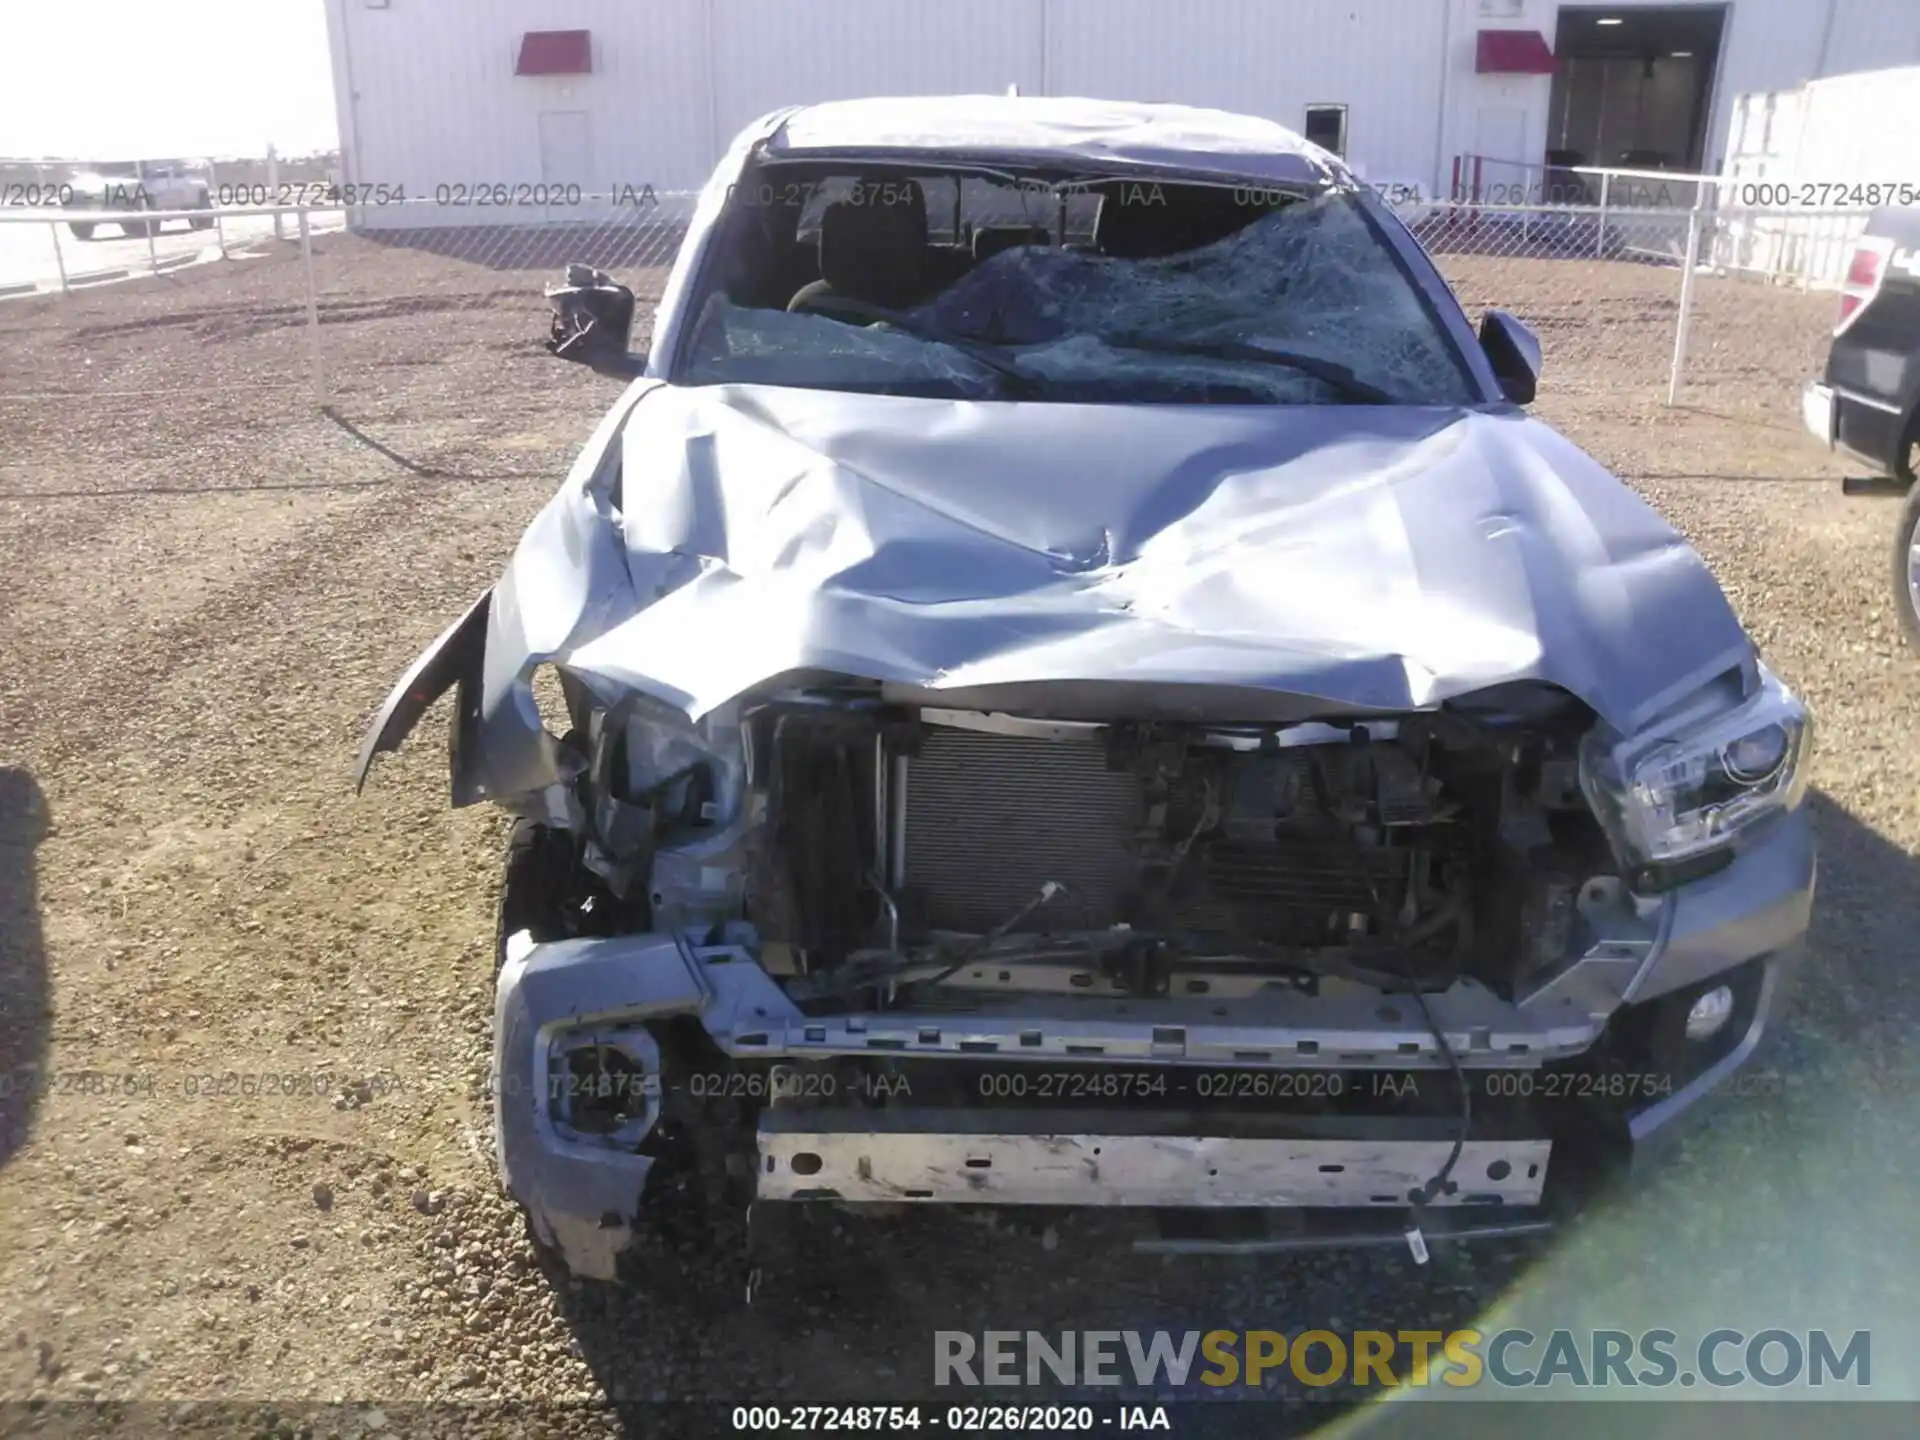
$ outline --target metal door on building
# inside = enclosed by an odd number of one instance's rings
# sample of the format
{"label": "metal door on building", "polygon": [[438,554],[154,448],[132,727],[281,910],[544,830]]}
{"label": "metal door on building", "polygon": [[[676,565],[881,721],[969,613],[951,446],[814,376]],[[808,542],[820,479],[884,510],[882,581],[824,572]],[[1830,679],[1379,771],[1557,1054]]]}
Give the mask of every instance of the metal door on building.
{"label": "metal door on building", "polygon": [[[539,113],[538,125],[542,184],[548,187],[577,187],[582,196],[607,188],[593,183],[591,116],[587,111],[552,111]],[[578,221],[588,213],[586,207],[562,203],[548,206],[545,218],[550,222]]]}
{"label": "metal door on building", "polygon": [[1476,178],[1481,192],[1476,198],[1486,203],[1507,204],[1525,204],[1527,199],[1532,168],[1527,162],[1528,113],[1524,108],[1515,106],[1492,106],[1479,109],[1476,118],[1474,152],[1481,160]]}

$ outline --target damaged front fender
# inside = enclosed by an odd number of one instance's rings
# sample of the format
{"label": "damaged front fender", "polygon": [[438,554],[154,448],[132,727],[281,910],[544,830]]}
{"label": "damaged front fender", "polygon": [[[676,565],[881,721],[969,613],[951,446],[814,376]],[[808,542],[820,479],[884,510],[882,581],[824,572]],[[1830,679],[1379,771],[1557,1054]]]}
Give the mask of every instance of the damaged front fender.
{"label": "damaged front fender", "polygon": [[462,755],[471,753],[472,746],[461,744],[481,679],[493,590],[490,586],[459,619],[438,637],[407,669],[367,728],[353,775],[357,794],[362,788],[377,754],[396,752],[426,710],[451,688],[460,687],[450,743],[454,805],[471,804],[478,796],[462,793]]}
{"label": "damaged front fender", "polygon": [[542,725],[530,681],[538,665],[559,660],[585,636],[596,634],[636,607],[619,540],[621,452],[616,440],[633,407],[656,386],[638,379],[609,411],[581,451],[560,490],[536,516],[502,576],[408,668],[368,728],[355,768],[355,791],[362,789],[376,755],[396,751],[432,704],[450,689],[458,688],[450,741],[452,805],[457,809],[487,799],[514,807],[566,778],[558,744]]}

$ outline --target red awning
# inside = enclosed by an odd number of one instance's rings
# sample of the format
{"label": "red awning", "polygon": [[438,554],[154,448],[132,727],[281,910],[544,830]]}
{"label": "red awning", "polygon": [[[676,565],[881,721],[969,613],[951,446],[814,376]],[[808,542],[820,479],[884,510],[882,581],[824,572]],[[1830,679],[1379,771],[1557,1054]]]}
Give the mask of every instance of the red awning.
{"label": "red awning", "polygon": [[585,30],[533,31],[523,34],[516,67],[516,75],[566,75],[591,73],[591,55],[590,32]]}
{"label": "red awning", "polygon": [[1550,75],[1556,70],[1555,59],[1542,33],[1528,30],[1483,30],[1477,33],[1476,56],[1476,74],[1501,74]]}

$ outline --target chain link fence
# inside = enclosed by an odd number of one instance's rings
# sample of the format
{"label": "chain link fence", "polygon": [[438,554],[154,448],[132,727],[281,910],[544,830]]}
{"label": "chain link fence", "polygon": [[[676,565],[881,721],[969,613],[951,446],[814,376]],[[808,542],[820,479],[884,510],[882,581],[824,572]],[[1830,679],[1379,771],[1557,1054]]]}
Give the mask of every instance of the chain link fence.
{"label": "chain link fence", "polygon": [[[540,435],[559,371],[542,348],[549,313],[541,290],[574,261],[607,271],[636,292],[635,350],[648,345],[652,312],[683,238],[693,195],[517,193],[381,203],[88,211],[96,235],[125,222],[131,234],[78,243],[65,209],[0,208],[0,261],[19,265],[35,243],[108,256],[132,280],[107,285],[69,268],[25,299],[0,301],[0,416],[34,405],[57,407],[67,424],[112,430],[135,461],[139,438],[125,427],[126,408],[164,397],[168,416],[197,411],[204,426],[226,416],[236,447],[323,408],[335,425],[411,438],[415,457],[484,434],[509,466],[565,464],[566,456],[515,435]],[[1396,205],[1474,318],[1493,306],[1513,313],[1540,332],[1547,365],[1543,394],[1590,391],[1589,399],[1672,405],[1690,383],[1752,366],[1751,314],[1768,292],[1793,295],[1776,330],[1817,363],[1832,305],[1764,282],[1789,277],[1794,256],[1852,242],[1865,213],[1719,208],[1714,187],[1698,186],[1687,204],[1509,204],[1486,198]]]}
{"label": "chain link fence", "polygon": [[262,157],[82,161],[58,159],[0,159],[0,220],[11,222],[0,227],[0,299],[54,289],[66,294],[77,288],[166,272],[218,253],[222,258],[265,237],[287,238],[286,219],[270,209],[321,200],[339,177],[337,153],[281,158],[270,150]]}
{"label": "chain link fence", "polygon": [[1540,333],[1552,389],[1557,359],[1573,359],[1587,377],[1604,375],[1625,400],[1657,392],[1667,405],[1679,403],[1687,387],[1726,371],[1748,369],[1753,341],[1745,325],[1757,307],[1783,319],[1810,353],[1827,338],[1834,304],[1807,289],[1826,287],[1836,251],[1847,255],[1867,220],[1867,210],[1790,210],[1716,205],[1716,188],[1701,183],[1688,205],[1510,205],[1464,201],[1414,208],[1404,216],[1474,319],[1486,308],[1508,309]]}
{"label": "chain link fence", "polygon": [[[631,348],[644,353],[651,339],[652,318],[693,209],[693,194],[583,197],[554,214],[502,219],[495,206],[463,207],[411,202],[366,209],[346,235],[312,243],[313,395],[344,423],[374,433],[430,469],[439,455],[485,453],[494,457],[489,473],[565,472],[580,431],[548,424],[557,396],[575,397],[579,386],[596,378],[554,361],[544,348],[551,313],[542,291],[576,261],[607,272],[635,292]],[[596,406],[611,396],[601,381]]]}

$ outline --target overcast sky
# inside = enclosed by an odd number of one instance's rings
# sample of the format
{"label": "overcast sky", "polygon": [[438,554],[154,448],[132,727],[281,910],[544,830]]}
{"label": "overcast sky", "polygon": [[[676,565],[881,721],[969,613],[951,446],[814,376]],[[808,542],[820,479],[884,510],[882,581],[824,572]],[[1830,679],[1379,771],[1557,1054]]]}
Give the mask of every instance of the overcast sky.
{"label": "overcast sky", "polygon": [[0,157],[119,158],[262,155],[270,142],[284,155],[334,148],[337,143],[323,0],[0,0]]}

